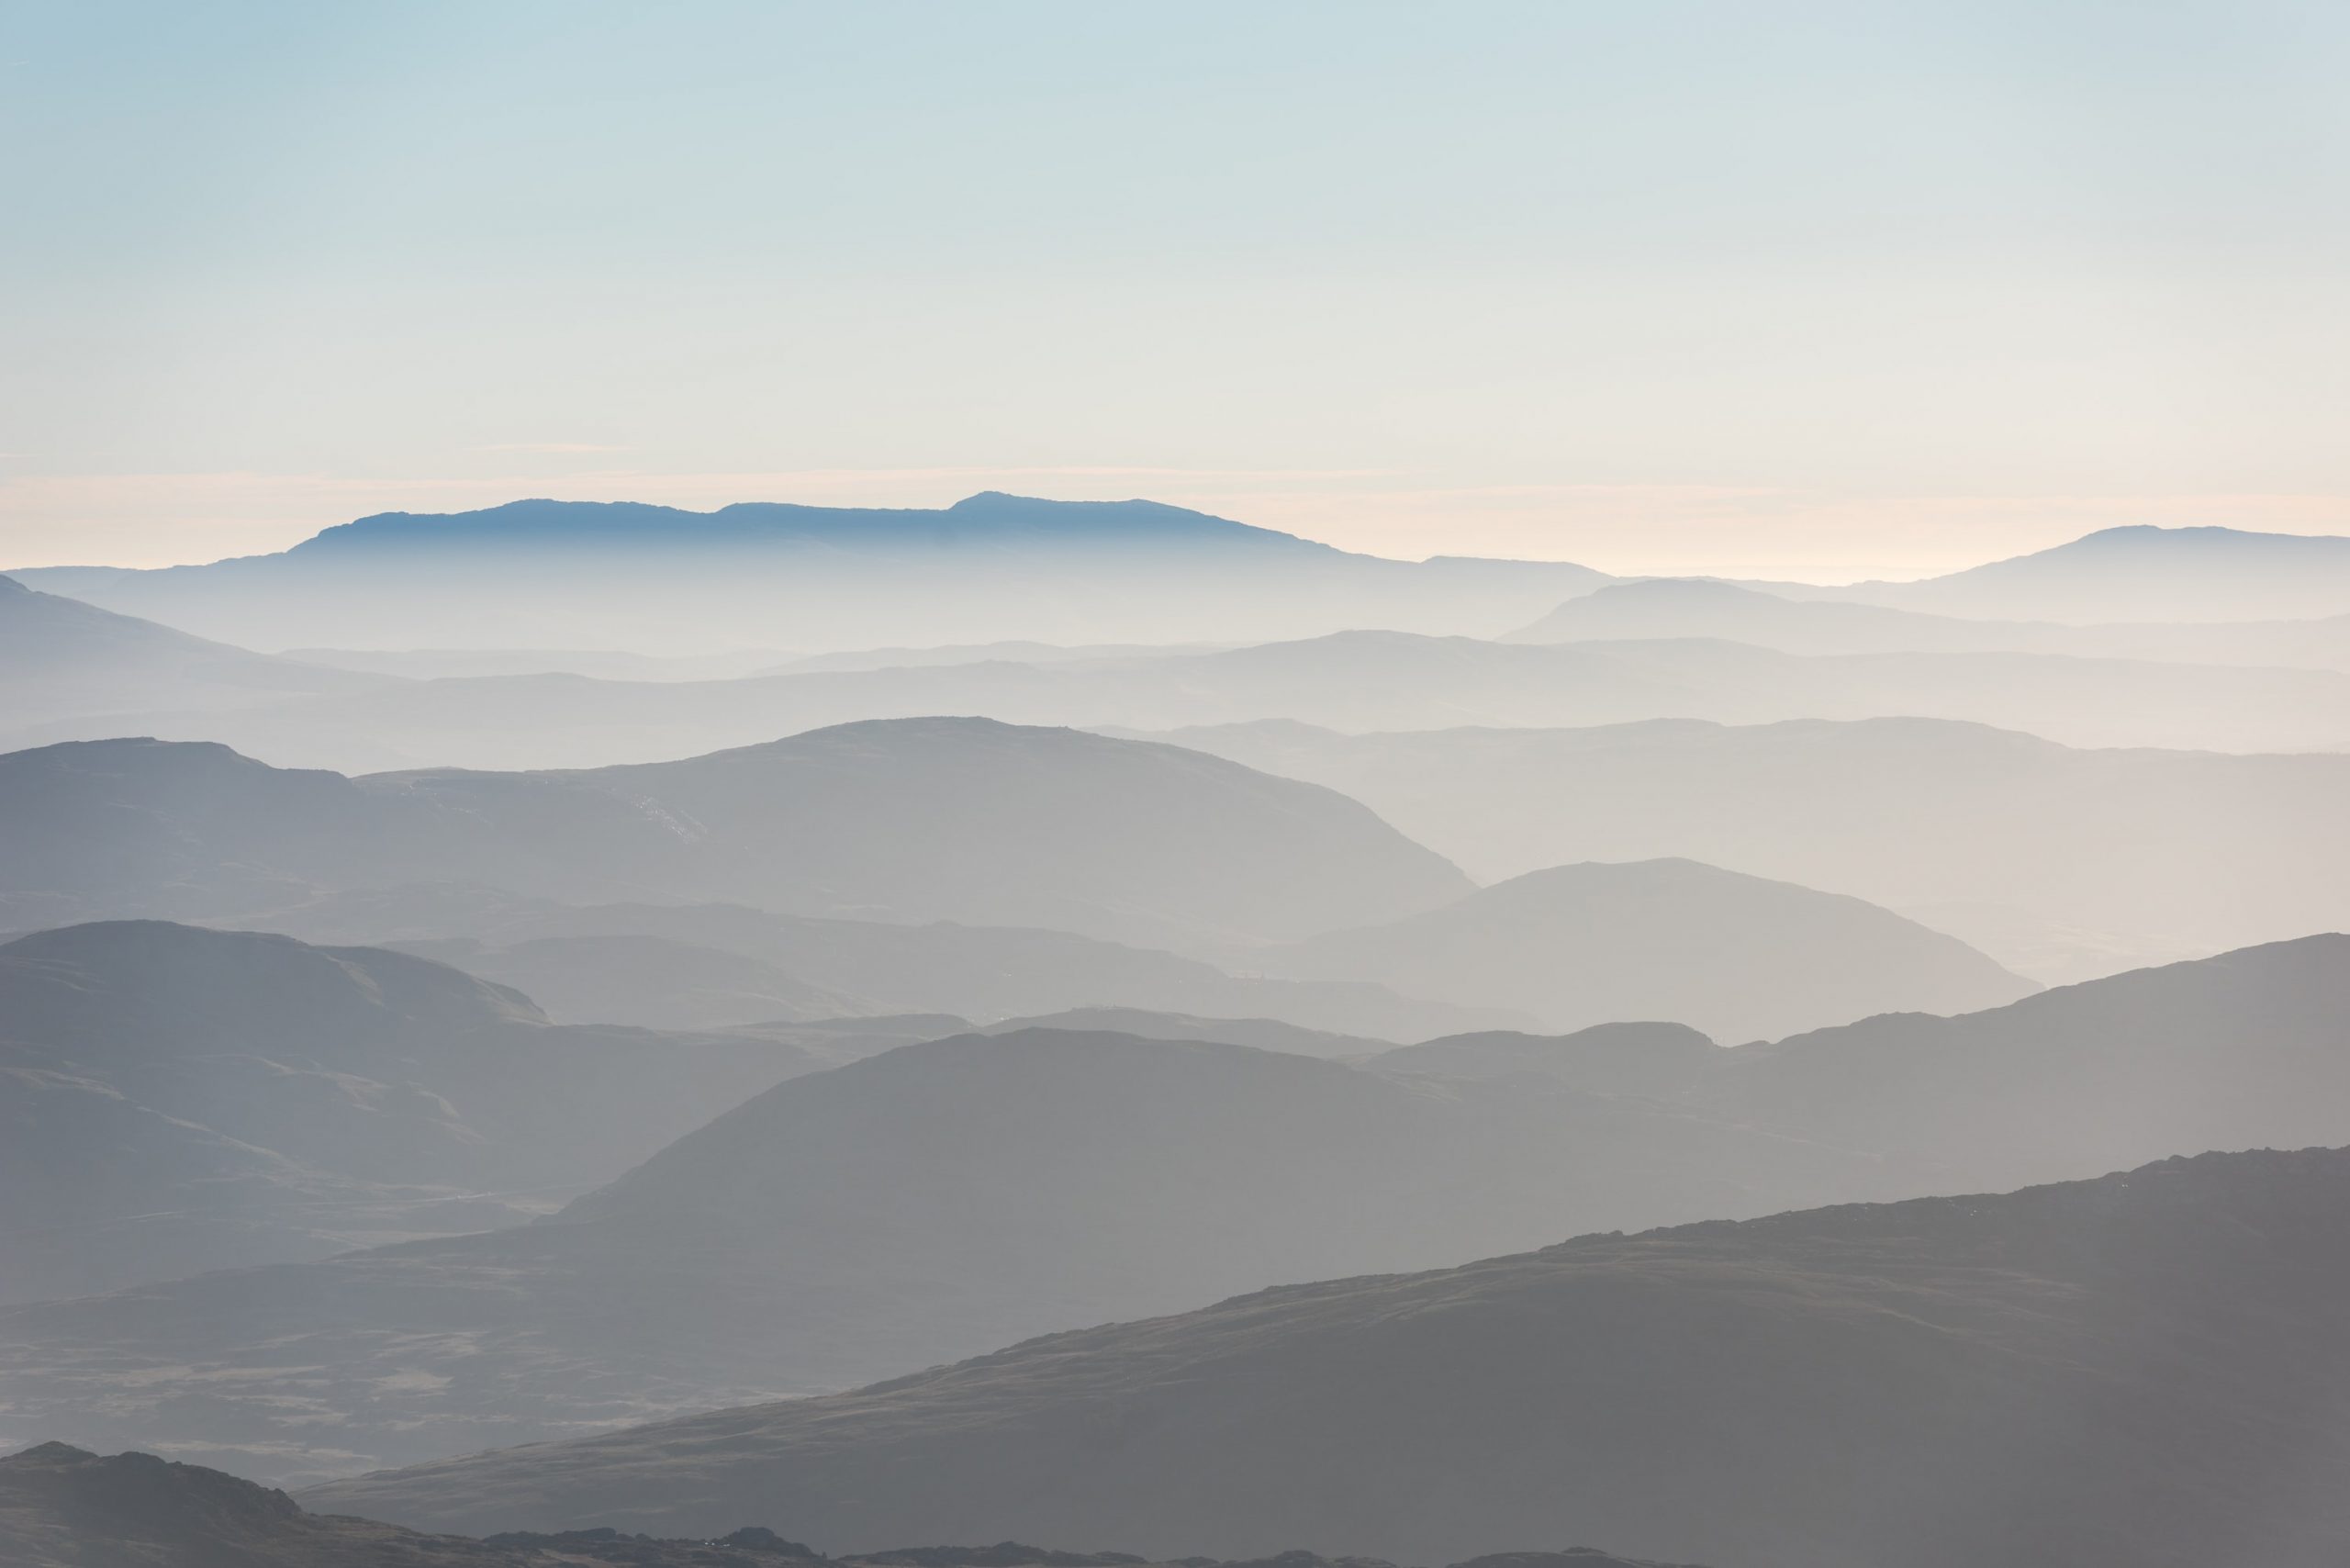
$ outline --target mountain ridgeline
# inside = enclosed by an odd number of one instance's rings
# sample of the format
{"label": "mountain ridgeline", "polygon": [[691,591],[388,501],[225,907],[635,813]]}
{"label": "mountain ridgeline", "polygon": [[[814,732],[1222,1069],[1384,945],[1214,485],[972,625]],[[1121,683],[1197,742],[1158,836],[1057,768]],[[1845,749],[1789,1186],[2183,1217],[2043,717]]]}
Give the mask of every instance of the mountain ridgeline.
{"label": "mountain ridgeline", "polygon": [[1565,562],[1378,558],[1176,506],[985,495],[935,510],[558,502],[358,519],[276,554],[160,569],[44,566],[0,579],[0,1553],[13,1568],[2340,1568],[2350,1540],[2350,540],[2137,526],[1910,584],[1619,577]]}
{"label": "mountain ridgeline", "polygon": [[1864,899],[1957,935],[2034,980],[2068,980],[2350,925],[2350,836],[2339,832],[2338,801],[2350,791],[2350,755],[2243,756],[2147,750],[2082,750],[1976,725],[1892,717],[1857,722],[1796,722],[1747,727],[1665,721],[1572,730],[1481,726],[1424,733],[1347,734],[1287,722],[1181,730],[1160,738],[1345,791],[1488,882],[1572,862],[1678,857]]}
{"label": "mountain ridgeline", "polygon": [[2338,1308],[2350,1274],[2350,1150],[2212,1154],[1998,1197],[1938,1198],[1583,1238],[1442,1272],[1335,1281],[1245,1295],[1192,1314],[1062,1335],[843,1395],[764,1406],[334,1484],[303,1495],[306,1504],[439,1529],[619,1520],[629,1529],[701,1531],[746,1517],[787,1518],[822,1539],[1121,1539],[1149,1553],[1188,1544],[1245,1555],[1317,1537],[1401,1560],[1432,1561],[1578,1534],[1639,1554],[1790,1568],[2210,1562],[2314,1568],[2350,1551],[2350,1500],[2337,1482],[2350,1453],[2350,1324]]}
{"label": "mountain ridgeline", "polygon": [[311,947],[280,935],[206,931],[159,922],[125,922],[39,933],[0,946],[0,1301],[73,1296],[217,1268],[319,1257],[365,1244],[516,1223],[616,1174],[749,1095],[823,1063],[789,1042],[551,1024],[527,998],[438,964],[375,949]]}
{"label": "mountain ridgeline", "polygon": [[586,1431],[750,1398],[837,1389],[1058,1329],[1181,1310],[1291,1281],[1456,1264],[1574,1235],[2076,1178],[2192,1148],[2350,1143],[2350,937],[2322,937],[2087,983],[1954,1018],[1903,1014],[1732,1050],[1673,1025],[1617,1025],[1561,1036],[1484,1033],[1338,1062],[1234,1044],[1034,1026],[912,1044],[779,1082],[539,1223],[0,1311],[0,1441],[52,1434],[94,1449],[140,1441],[284,1483]]}
{"label": "mountain ridgeline", "polygon": [[148,571],[65,566],[18,572],[24,583],[189,631],[266,646],[473,646],[487,633],[520,647],[776,646],[779,626],[794,647],[1031,639],[1080,643],[1268,640],[1372,624],[1448,633],[1503,629],[1607,577],[1569,564],[1449,560],[1407,563],[1348,553],[1286,534],[1151,501],[1065,502],[983,492],[945,509],[859,510],[749,502],[703,513],[657,506],[532,499],[456,515],[383,514],[330,529],[285,553]]}
{"label": "mountain ridgeline", "polygon": [[856,723],[682,762],[567,773],[488,774],[445,770],[359,778],[274,769],[216,746],[129,741],[64,745],[0,756],[0,807],[21,830],[5,846],[6,913],[22,924],[130,913],[216,918],[263,915],[325,890],[452,879],[570,900],[735,900],[786,913],[1035,925],[1181,949],[1302,936],[1371,914],[1404,915],[1461,896],[1471,886],[1459,871],[1343,797],[1179,748],[965,718]]}

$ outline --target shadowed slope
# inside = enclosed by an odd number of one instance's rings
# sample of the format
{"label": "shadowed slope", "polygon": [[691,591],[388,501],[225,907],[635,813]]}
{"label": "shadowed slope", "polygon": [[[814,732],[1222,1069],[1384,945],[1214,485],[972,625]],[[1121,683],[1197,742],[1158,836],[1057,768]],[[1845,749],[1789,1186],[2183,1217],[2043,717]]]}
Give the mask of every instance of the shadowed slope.
{"label": "shadowed slope", "polygon": [[1164,1551],[1187,1520],[1208,1551],[1255,1552],[1300,1538],[1422,1561],[1571,1534],[1603,1535],[1639,1553],[1735,1560],[1774,1568],[2069,1568],[2080,1562],[2317,1568],[2350,1552],[2350,1505],[2337,1481],[2349,1451],[2350,1151],[2176,1159],[2121,1175],[1993,1197],[1940,1198],[1583,1239],[1442,1272],[1285,1287],[1184,1316],[1057,1337],[850,1394],[738,1409],[576,1442],[492,1454],[318,1488],[313,1503],[437,1525],[615,1519],[635,1528],[706,1529],[737,1517],[786,1517],[828,1540],[1014,1535],[1111,1539]]}
{"label": "shadowed slope", "polygon": [[761,1041],[551,1025],[527,998],[432,962],[376,949],[313,947],[281,936],[126,921],[42,932],[0,948],[0,1300],[79,1294],[218,1267],[312,1257],[376,1241],[509,1224],[618,1171],[747,1096],[817,1064],[801,1050]]}
{"label": "shadowed slope", "polygon": [[1519,1085],[1421,1082],[1248,1047],[1034,1028],[914,1045],[787,1082],[720,1117],[549,1220],[486,1235],[407,1244],[289,1268],[221,1272],[63,1306],[0,1312],[0,1439],[48,1433],[97,1445],[167,1445],[271,1476],[328,1474],[769,1394],[838,1388],[1055,1328],[1180,1308],[1290,1278],[1454,1261],[1600,1223],[1752,1211],[1774,1193],[1833,1193],[1842,1157],[1696,1121],[1682,1112]]}
{"label": "shadowed slope", "polygon": [[[418,1243],[288,1268],[226,1272],[72,1305],[0,1312],[0,1442],[48,1434],[106,1446],[168,1444],[273,1477],[316,1477],[767,1395],[841,1387],[1057,1327],[1182,1307],[1284,1279],[1449,1263],[1567,1234],[2077,1177],[2185,1148],[2350,1141],[2350,939],[2328,936],[2088,984],[1953,1020],[1899,1014],[1764,1047],[1721,1049],[1665,1025],[1549,1041],[1477,1037],[1416,1050],[1453,1074],[1375,1070],[1235,1047],[1036,1029],[918,1044],[779,1085],[548,1220],[482,1237]],[[1547,1045],[1557,1070],[1458,1075]]]}

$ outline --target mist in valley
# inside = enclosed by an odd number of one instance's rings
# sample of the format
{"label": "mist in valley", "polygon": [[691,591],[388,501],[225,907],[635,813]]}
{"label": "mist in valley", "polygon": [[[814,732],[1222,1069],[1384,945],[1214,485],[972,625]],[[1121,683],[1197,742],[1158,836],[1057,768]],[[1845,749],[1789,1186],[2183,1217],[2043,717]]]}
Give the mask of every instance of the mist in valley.
{"label": "mist in valley", "polygon": [[0,1565],[41,1568],[2315,1568],[2350,1560],[2350,478],[2341,468],[2342,27],[2277,7],[1651,14],[1536,7],[858,8],[280,7],[24,15],[0,111],[54,158],[0,172],[25,227],[0,342]]}

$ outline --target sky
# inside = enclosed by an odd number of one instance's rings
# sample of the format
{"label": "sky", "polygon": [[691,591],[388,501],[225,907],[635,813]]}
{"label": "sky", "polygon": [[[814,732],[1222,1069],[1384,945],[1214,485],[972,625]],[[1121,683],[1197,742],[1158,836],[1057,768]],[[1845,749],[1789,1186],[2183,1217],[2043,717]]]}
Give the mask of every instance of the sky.
{"label": "sky", "polygon": [[2350,6],[2326,4],[1643,3],[723,4],[0,4],[0,565],[154,564],[271,550],[371,511],[455,510],[523,497],[934,506],[982,488],[1078,498],[1148,496],[1383,554],[1479,554],[1818,580],[1925,575],[2132,521],[2350,533]]}

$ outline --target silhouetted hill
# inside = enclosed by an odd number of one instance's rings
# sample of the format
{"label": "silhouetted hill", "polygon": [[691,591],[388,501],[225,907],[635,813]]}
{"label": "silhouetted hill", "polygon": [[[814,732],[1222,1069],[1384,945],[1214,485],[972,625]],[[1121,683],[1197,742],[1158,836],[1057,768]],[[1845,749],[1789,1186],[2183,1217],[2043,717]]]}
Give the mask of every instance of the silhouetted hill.
{"label": "silhouetted hill", "polygon": [[1352,920],[1430,907],[1467,890],[1460,873],[1342,797],[1180,748],[968,718],[855,723],[686,761],[570,773],[497,774],[445,770],[359,778],[274,770],[217,746],[123,741],[62,745],[0,756],[0,816],[13,830],[0,848],[6,913],[24,924],[121,913],[246,918],[299,903],[319,890],[454,879],[548,897],[741,902],[791,913],[1032,925],[1194,948],[1303,935]]}
{"label": "silhouetted hill", "polygon": [[1473,729],[1404,734],[1342,735],[1292,723],[1175,732],[1168,739],[1342,790],[1485,879],[1568,862],[1680,857],[1863,898],[1958,935],[2033,979],[2067,980],[2326,929],[2350,928],[2350,838],[2336,830],[2339,800],[2350,795],[2350,756],[2074,750],[2021,734],[1918,719],[1738,727],[1673,722],[1564,731]]}
{"label": "silhouetted hill", "polygon": [[306,1500],[440,1527],[624,1518],[639,1528],[703,1530],[741,1517],[785,1518],[816,1538],[1118,1539],[1151,1552],[1185,1541],[1232,1554],[1313,1538],[1411,1560],[1505,1550],[1508,1540],[1598,1535],[1641,1553],[1799,1568],[2072,1568],[2080,1563],[2315,1568],[2350,1554],[2350,1497],[2337,1483],[2350,1443],[2340,1414],[2350,1398],[2350,1150],[2178,1158],[2105,1178],[2010,1193],[1835,1208],[1572,1242],[1436,1273],[1299,1285],[1237,1298],[1197,1313],[1054,1337],[850,1394],[742,1408],[576,1441],[480,1456],[320,1487]]}
{"label": "silhouetted hill", "polygon": [[[1132,1553],[1057,1551],[1004,1540],[992,1546],[894,1549],[845,1559],[827,1558],[764,1527],[744,1527],[714,1539],[658,1539],[604,1527],[554,1533],[502,1531],[485,1540],[426,1535],[353,1518],[307,1514],[284,1495],[215,1471],[132,1451],[106,1457],[49,1442],[0,1460],[0,1558],[15,1568],[1147,1568]],[[1459,1568],[1658,1568],[1583,1547],[1561,1552],[1531,1551],[1484,1559]],[[1393,1564],[1290,1550],[1272,1561],[1226,1565],[1191,1556],[1166,1568],[1393,1568]]]}
{"label": "silhouetted hill", "polygon": [[325,1474],[609,1426],[745,1398],[848,1386],[1051,1329],[1183,1307],[1292,1278],[1445,1263],[1603,1224],[1742,1212],[1842,1191],[1843,1158],[1661,1108],[1521,1084],[1436,1083],[1243,1047],[1034,1028],[916,1044],[788,1082],[722,1116],[554,1218],[487,1235],[405,1244],[292,1267],[219,1272],[89,1301],[0,1312],[0,1440],[50,1433],[86,1444],[164,1446],[275,1478]]}
{"label": "silhouetted hill", "polygon": [[1573,1030],[1626,1019],[1684,1023],[1730,1045],[1889,1012],[1961,1013],[1996,1006],[2037,989],[1964,944],[1858,900],[1673,859],[1556,867],[1480,890],[1456,903],[1390,924],[1325,935],[1262,956],[1271,971],[1320,979],[1381,979],[1407,992],[1457,1002],[1472,997],[1530,1013],[1556,1030]]}
{"label": "silhouetted hill", "polygon": [[1968,1173],[1998,1169],[2008,1182],[2063,1179],[2087,1162],[2112,1169],[2140,1162],[2154,1149],[2324,1145],[2340,1140],[2350,1082],[2350,935],[2315,935],[2047,991],[2000,1009],[1953,1018],[1897,1014],[1724,1054],[1698,1099],[1725,1114],[1843,1148],[1867,1148],[1935,1177],[1942,1189],[1984,1184]]}
{"label": "silhouetted hill", "polygon": [[783,626],[796,647],[843,648],[897,643],[1241,641],[1317,633],[1366,623],[1479,633],[1519,622],[1606,576],[1569,564],[1445,560],[1412,563],[1353,554],[1279,532],[1151,501],[1065,502],[987,493],[940,510],[864,510],[749,503],[704,513],[639,504],[523,500],[456,515],[383,514],[330,529],[284,553],[151,571],[64,567],[26,571],[28,582],[192,631],[274,645],[481,646],[487,637],[519,647],[611,647],[680,652],[773,643]]}
{"label": "silhouetted hill", "polygon": [[0,708],[10,729],[73,717],[160,710],[202,711],[272,701],[290,697],[350,692],[382,684],[381,678],[257,654],[27,587],[13,578],[0,576]]}
{"label": "silhouetted hill", "polygon": [[2165,528],[2138,525],[2106,529],[2053,548],[1912,583],[1870,583],[1835,591],[1835,596],[1953,614],[2087,622],[2125,621],[2239,621],[2350,613],[2350,538],[2265,533],[2214,527]]}
{"label": "silhouetted hill", "polygon": [[509,554],[542,560],[550,550],[655,554],[683,547],[710,548],[733,543],[757,547],[790,549],[809,545],[875,554],[998,552],[1037,542],[1114,551],[1166,544],[1196,548],[1237,548],[1324,556],[1342,554],[1331,546],[1149,500],[1066,503],[984,491],[943,509],[841,509],[778,503],[739,503],[704,513],[638,503],[597,503],[529,499],[458,514],[384,513],[329,528],[285,554],[305,561],[355,554],[434,557],[452,552],[476,559]]}
{"label": "silhouetted hill", "polygon": [[[1762,1047],[1718,1049],[1660,1025],[1551,1042],[1564,1070],[1497,1073],[1366,1069],[1237,1047],[1046,1030],[934,1040],[784,1082],[548,1220],[481,1237],[420,1242],[284,1268],[218,1273],[89,1301],[0,1312],[0,1440],[170,1447],[276,1479],[316,1477],[743,1400],[846,1386],[1052,1328],[1182,1307],[1279,1280],[1449,1263],[1561,1235],[2058,1180],[2140,1163],[2167,1149],[2350,1140],[2350,937],[2315,938],[2078,986],[1952,1020],[1901,1014]],[[1422,1062],[1539,1056],[1540,1041],[1435,1043]]]}
{"label": "silhouetted hill", "polygon": [[0,946],[0,1300],[76,1295],[225,1266],[317,1257],[357,1245],[515,1222],[619,1171],[728,1107],[817,1061],[786,1045],[745,1039],[552,1026],[526,998],[435,963],[375,949],[312,947],[285,937],[130,921],[42,932]]}

